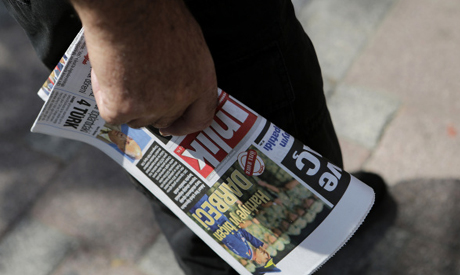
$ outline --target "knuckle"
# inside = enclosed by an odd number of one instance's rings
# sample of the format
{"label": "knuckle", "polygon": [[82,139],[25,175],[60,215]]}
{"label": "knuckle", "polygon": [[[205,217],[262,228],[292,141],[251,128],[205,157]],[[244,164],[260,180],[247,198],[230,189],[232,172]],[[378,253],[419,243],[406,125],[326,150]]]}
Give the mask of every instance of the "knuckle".
{"label": "knuckle", "polygon": [[124,115],[121,113],[117,111],[112,111],[105,108],[101,109],[100,110],[100,115],[107,123],[112,124],[121,124],[125,122],[124,119]]}
{"label": "knuckle", "polygon": [[150,124],[156,128],[160,129],[169,127],[172,123],[172,121],[167,120],[163,120],[161,121],[157,121]]}
{"label": "knuckle", "polygon": [[102,112],[100,114],[101,116],[104,120],[105,121],[110,124],[118,124],[119,120],[118,116],[115,115],[110,113]]}

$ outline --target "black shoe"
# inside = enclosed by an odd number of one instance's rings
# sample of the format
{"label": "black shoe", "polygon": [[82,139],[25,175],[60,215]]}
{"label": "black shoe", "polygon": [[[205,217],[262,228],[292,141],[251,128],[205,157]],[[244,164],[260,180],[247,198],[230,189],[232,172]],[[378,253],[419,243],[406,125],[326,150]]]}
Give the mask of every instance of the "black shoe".
{"label": "black shoe", "polygon": [[[382,177],[374,173],[368,172],[361,171],[351,174],[363,182],[374,190],[375,194],[375,201],[373,206],[357,233],[362,235],[366,231],[379,231],[383,230],[391,225],[394,221],[396,217],[397,213],[397,205],[391,195],[385,182]],[[377,227],[373,229],[373,227]]]}
{"label": "black shoe", "polygon": [[382,177],[377,174],[369,172],[360,171],[358,172],[352,173],[352,175],[373,189],[375,193],[375,201],[373,209],[374,208],[375,208],[379,205],[380,205],[383,200],[388,193],[386,184]]}
{"label": "black shoe", "polygon": [[397,206],[390,193],[391,189],[387,187],[382,177],[374,173],[361,171],[351,174],[369,186],[374,190],[376,196],[374,205],[362,224],[345,246],[338,251],[336,255],[329,260],[316,274],[322,274],[326,275],[333,274],[359,274],[368,273],[363,271],[367,271],[367,267],[372,259],[369,255],[386,235],[387,230],[392,228],[397,215]]}

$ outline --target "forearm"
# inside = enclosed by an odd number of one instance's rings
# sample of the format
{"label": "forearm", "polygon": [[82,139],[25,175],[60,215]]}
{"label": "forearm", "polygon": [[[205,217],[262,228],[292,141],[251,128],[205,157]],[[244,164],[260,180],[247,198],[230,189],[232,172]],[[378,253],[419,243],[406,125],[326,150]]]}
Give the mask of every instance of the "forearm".
{"label": "forearm", "polygon": [[[138,0],[134,1],[122,0],[69,0],[73,5],[79,15],[83,25],[92,36],[99,35],[108,43],[117,42],[138,33],[155,33],[159,38],[168,36],[173,31],[183,31],[183,25],[190,24],[190,15],[183,1],[179,0]],[[131,41],[137,43],[143,41]]]}
{"label": "forearm", "polygon": [[[90,53],[92,64],[96,66],[96,74],[109,73],[100,71],[106,68],[110,68],[110,74],[120,80],[135,72],[125,72],[122,68],[131,67],[142,68],[142,60],[148,60],[157,64],[158,72],[150,72],[156,74],[166,71],[166,67],[178,65],[180,60],[167,59],[156,53],[166,50],[172,51],[180,47],[182,43],[186,43],[186,37],[191,34],[187,27],[195,23],[181,0],[138,0],[134,1],[120,0],[71,0],[81,19],[85,32],[85,37]],[[104,64],[104,66],[98,66],[102,55],[105,63],[112,62],[115,64]],[[132,52],[142,53],[137,59],[133,57]],[[115,55],[108,59],[106,55]],[[111,86],[108,82],[103,84]],[[121,67],[118,63],[123,63]]]}

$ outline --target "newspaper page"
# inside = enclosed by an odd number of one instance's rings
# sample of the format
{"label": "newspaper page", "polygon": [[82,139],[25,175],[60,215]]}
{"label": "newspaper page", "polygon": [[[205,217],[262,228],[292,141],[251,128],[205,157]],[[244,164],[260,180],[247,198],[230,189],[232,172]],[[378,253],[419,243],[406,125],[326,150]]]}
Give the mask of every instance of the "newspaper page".
{"label": "newspaper page", "polygon": [[210,127],[200,132],[184,136],[164,137],[154,128],[131,129],[126,125],[109,125],[101,118],[92,92],[90,74],[91,68],[82,30],[59,64],[38,93],[46,102],[33,126],[32,131],[73,139],[88,143],[102,150],[125,169],[168,207],[219,255],[241,274],[263,274],[267,273],[292,274],[311,274],[333,255],[351,236],[362,222],[373,204],[374,196],[372,189],[324,158],[223,91],[219,90],[219,103],[214,120]]}

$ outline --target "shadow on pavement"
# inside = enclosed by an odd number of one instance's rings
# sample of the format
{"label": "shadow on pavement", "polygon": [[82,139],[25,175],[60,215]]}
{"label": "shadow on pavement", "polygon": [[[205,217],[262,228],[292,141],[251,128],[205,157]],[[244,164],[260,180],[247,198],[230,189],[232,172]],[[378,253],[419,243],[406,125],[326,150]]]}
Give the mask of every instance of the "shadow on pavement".
{"label": "shadow on pavement", "polygon": [[344,274],[368,275],[392,274],[396,275],[425,274],[437,274],[448,275],[460,274],[460,249],[460,221],[459,217],[460,213],[460,179],[418,179],[398,183],[389,189],[391,196],[387,196],[381,205],[374,209],[353,238],[328,262],[315,274],[327,275]]}
{"label": "shadow on pavement", "polygon": [[373,250],[376,244],[384,238],[386,232],[394,223],[397,213],[397,205],[392,197],[387,195],[383,199],[380,204],[374,206],[369,215],[355,234],[342,249],[339,250],[316,274],[322,275],[349,274],[356,274],[357,270],[362,270],[363,266],[368,262],[369,252]]}

